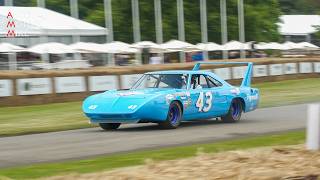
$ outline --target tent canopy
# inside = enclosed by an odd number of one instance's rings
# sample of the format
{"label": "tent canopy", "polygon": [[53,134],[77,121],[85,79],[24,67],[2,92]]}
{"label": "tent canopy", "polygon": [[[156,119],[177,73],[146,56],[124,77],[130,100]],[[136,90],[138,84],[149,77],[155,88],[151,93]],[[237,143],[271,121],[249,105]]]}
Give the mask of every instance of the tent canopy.
{"label": "tent canopy", "polygon": [[179,51],[193,51],[200,50],[194,45],[183,41],[175,40],[171,40],[167,42],[162,44],[161,45],[162,48],[167,49],[172,52]]}
{"label": "tent canopy", "polygon": [[92,43],[80,42],[69,45],[74,50],[79,51],[77,52],[98,53],[135,53],[139,52],[139,50],[135,48],[134,49],[132,45],[126,43],[117,41],[114,41],[109,43],[103,44]]}
{"label": "tent canopy", "polygon": [[9,43],[0,43],[0,53],[6,53],[17,52],[21,52],[25,51],[25,48],[18,46],[13,45]]}
{"label": "tent canopy", "polygon": [[207,42],[209,43],[199,43],[196,45],[197,47],[198,48],[205,51],[219,51],[223,50],[223,46],[220,45],[212,42]]}
{"label": "tent canopy", "polygon": [[45,43],[36,45],[31,47],[26,50],[29,52],[31,52],[39,54],[47,54],[45,53],[54,54],[61,54],[70,53],[74,53],[76,52],[67,45],[61,43],[51,42],[49,43]]}
{"label": "tent canopy", "polygon": [[86,42],[79,42],[69,45],[69,47],[78,52],[87,53],[105,53],[105,51],[103,45],[101,44]]}
{"label": "tent canopy", "polygon": [[227,43],[223,45],[223,49],[226,50],[230,51],[233,50],[247,50],[251,49],[249,44],[245,43],[240,43],[242,42],[231,40],[233,41],[230,41]]}
{"label": "tent canopy", "polygon": [[310,48],[311,49],[318,49],[319,47],[315,45],[308,42],[302,42],[298,43],[300,46],[306,49]]}
{"label": "tent canopy", "polygon": [[[76,19],[71,17],[51,10],[39,7],[26,7],[4,6],[0,6],[0,22],[2,22],[2,28],[0,28],[0,36],[6,36],[8,30],[7,26],[8,19],[15,22],[15,27],[11,27],[10,29],[15,30],[16,36],[39,36],[43,35],[48,36],[62,36],[71,35],[92,36],[105,35],[107,32],[106,28],[101,27],[81,20]],[[10,12],[13,18],[13,20],[9,15],[7,20],[7,17]]]}
{"label": "tent canopy", "polygon": [[287,49],[284,45],[277,42],[271,42],[269,43],[260,43],[256,45],[256,49],[267,50],[267,49],[272,50],[285,50]]}
{"label": "tent canopy", "polygon": [[139,52],[139,50],[135,48],[131,45],[123,42],[118,41],[114,41],[109,43],[103,44],[104,48],[104,51],[107,53],[135,53]]}
{"label": "tent canopy", "polygon": [[151,41],[142,41],[140,42],[139,42],[132,44],[134,47],[139,48],[161,48],[160,45],[157,44]]}
{"label": "tent canopy", "polygon": [[153,53],[163,53],[167,51],[167,50],[161,47],[161,45],[155,43],[150,41],[140,41],[142,42],[138,42],[133,44],[132,43],[133,47],[140,49],[146,48],[150,49],[150,52]]}
{"label": "tent canopy", "polygon": [[272,50],[283,50],[300,49],[315,49],[315,50],[319,48],[319,47],[310,43],[306,42],[302,42],[298,43],[288,41],[281,44],[276,42],[264,43],[266,42],[261,42],[257,44],[256,45],[256,49],[267,50],[267,49]]}
{"label": "tent canopy", "polygon": [[286,48],[284,49],[289,49],[287,50],[292,49],[303,49],[303,46],[302,46],[297,43],[289,41],[284,42],[282,45]]}

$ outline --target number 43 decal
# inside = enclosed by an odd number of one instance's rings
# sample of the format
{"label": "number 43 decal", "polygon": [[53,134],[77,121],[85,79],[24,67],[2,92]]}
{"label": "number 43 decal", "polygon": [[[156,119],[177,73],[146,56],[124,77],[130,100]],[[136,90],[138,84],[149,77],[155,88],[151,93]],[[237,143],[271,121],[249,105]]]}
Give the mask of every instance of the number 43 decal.
{"label": "number 43 decal", "polygon": [[212,105],[212,93],[208,91],[208,92],[205,93],[205,96],[206,100],[204,105],[204,93],[202,92],[200,92],[200,94],[196,103],[196,107],[199,108],[199,112],[207,112],[211,109]]}

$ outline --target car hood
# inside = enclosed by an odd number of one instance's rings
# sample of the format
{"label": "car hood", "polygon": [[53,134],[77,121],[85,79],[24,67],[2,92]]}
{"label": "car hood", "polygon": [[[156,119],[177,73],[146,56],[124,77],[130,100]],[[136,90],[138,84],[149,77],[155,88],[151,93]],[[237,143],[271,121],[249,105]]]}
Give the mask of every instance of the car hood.
{"label": "car hood", "polygon": [[120,91],[115,90],[107,91],[103,93],[94,95],[89,97],[84,101],[83,106],[83,111],[86,113],[94,113],[109,114],[132,113],[137,110],[146,103],[155,98],[162,95],[175,92],[176,91],[171,89],[167,89],[149,88],[151,89],[135,90],[118,90]]}

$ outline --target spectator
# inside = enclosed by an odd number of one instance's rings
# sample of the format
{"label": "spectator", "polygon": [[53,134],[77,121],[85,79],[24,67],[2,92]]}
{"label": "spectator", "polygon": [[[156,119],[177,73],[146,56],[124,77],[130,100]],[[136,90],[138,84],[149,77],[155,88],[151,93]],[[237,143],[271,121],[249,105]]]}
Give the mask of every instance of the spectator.
{"label": "spectator", "polygon": [[150,64],[161,64],[162,62],[162,57],[160,55],[156,54],[152,54],[149,61]]}
{"label": "spectator", "polygon": [[196,52],[196,53],[192,55],[192,61],[203,61],[204,60],[203,55],[203,53],[201,52]]}

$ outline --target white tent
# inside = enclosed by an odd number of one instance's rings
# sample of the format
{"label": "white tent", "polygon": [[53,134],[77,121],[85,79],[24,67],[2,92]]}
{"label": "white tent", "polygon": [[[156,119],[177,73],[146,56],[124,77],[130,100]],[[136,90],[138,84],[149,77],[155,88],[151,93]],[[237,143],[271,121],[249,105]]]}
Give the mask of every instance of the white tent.
{"label": "white tent", "polygon": [[240,41],[236,41],[232,40],[234,41],[229,41],[229,42],[223,45],[223,49],[226,50],[230,51],[231,50],[247,50],[251,49],[249,44],[238,42]]}
{"label": "white tent", "polygon": [[8,55],[8,59],[9,63],[8,63],[10,71],[11,70],[16,70],[17,68],[17,61],[16,52],[21,52],[25,51],[25,48],[18,46],[13,45],[9,43],[0,43],[0,53],[7,53]]}
{"label": "white tent", "polygon": [[296,43],[288,41],[286,42],[281,44],[276,42],[264,43],[266,42],[261,42],[257,44],[256,44],[255,48],[257,49],[266,50],[282,50],[299,49],[315,49],[319,48],[319,47],[310,43],[306,42]]}
{"label": "white tent", "polygon": [[305,42],[297,43],[286,41],[288,42],[283,43],[283,44],[288,50],[293,49],[315,49],[319,48],[319,47],[308,42]]}
{"label": "white tent", "polygon": [[53,54],[62,54],[71,53],[75,53],[75,51],[67,45],[61,43],[51,42],[49,43],[45,43],[36,45],[31,47],[26,50],[29,52],[31,52],[39,54],[48,54],[46,53]]}
{"label": "white tent", "polygon": [[131,45],[135,48],[141,49],[144,48],[149,48],[150,50],[150,52],[155,53],[161,53],[166,51],[166,49],[162,48],[160,45],[150,41],[140,41],[142,42],[138,42]]}
{"label": "white tent", "polygon": [[9,43],[0,43],[0,53],[5,53],[20,52],[25,51],[25,48],[18,46],[13,45]]}
{"label": "white tent", "polygon": [[85,42],[79,42],[69,45],[70,48],[78,52],[85,53],[105,53],[105,50],[103,45],[101,44]]}
{"label": "white tent", "polygon": [[134,47],[139,48],[153,48],[153,47],[157,48],[161,48],[160,45],[157,44],[151,41],[140,41],[142,42],[138,42],[131,45]]}
{"label": "white tent", "polygon": [[256,49],[263,50],[267,43],[265,42],[260,42],[254,45],[255,50]]}
{"label": "white tent", "polygon": [[115,41],[114,42],[103,44],[103,48],[104,52],[109,53],[138,53],[139,51],[139,50],[135,48],[131,45],[123,42]]}
{"label": "white tent", "polygon": [[198,46],[196,47],[204,51],[219,51],[223,50],[223,46],[220,45],[212,42],[207,42],[209,43],[199,43],[195,46]]}
{"label": "white tent", "polygon": [[300,47],[301,47],[305,49],[319,49],[319,47],[315,45],[308,42],[301,42],[299,43],[298,43]]}
{"label": "white tent", "polygon": [[284,15],[280,17],[281,21],[281,23],[279,23],[279,30],[282,36],[283,35],[306,35],[311,34],[316,32],[317,30],[315,26],[319,26],[320,24],[320,16],[318,15]]}
{"label": "white tent", "polygon": [[114,42],[102,44],[93,43],[81,42],[75,43],[70,45],[70,48],[79,52],[96,53],[113,53],[111,54],[120,53],[136,53],[140,51],[131,45],[123,42],[115,41]]}
{"label": "white tent", "polygon": [[[43,35],[50,36],[60,36],[75,35],[90,36],[105,35],[107,32],[105,28],[80,20],[71,17],[48,9],[37,7],[27,7],[5,6],[0,6],[0,21],[2,24],[2,26],[6,26],[8,21],[7,17],[10,11],[13,18],[15,25],[14,29],[17,36],[39,36]],[[0,36],[5,37],[8,31],[8,28],[0,28]],[[9,19],[12,17],[8,17]]]}
{"label": "white tent", "polygon": [[167,49],[172,52],[183,51],[192,51],[201,50],[199,49],[194,45],[186,42],[185,42],[177,40],[171,40],[161,45],[162,48]]}
{"label": "white tent", "polygon": [[267,50],[285,50],[289,48],[286,47],[282,44],[275,42],[273,42],[267,43],[262,42],[256,45],[256,49]]}
{"label": "white tent", "polygon": [[302,46],[297,43],[292,42],[288,41],[287,41],[282,44],[286,50],[295,49],[303,49],[303,46]]}

